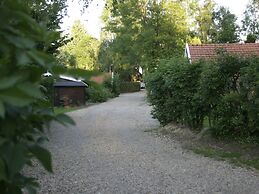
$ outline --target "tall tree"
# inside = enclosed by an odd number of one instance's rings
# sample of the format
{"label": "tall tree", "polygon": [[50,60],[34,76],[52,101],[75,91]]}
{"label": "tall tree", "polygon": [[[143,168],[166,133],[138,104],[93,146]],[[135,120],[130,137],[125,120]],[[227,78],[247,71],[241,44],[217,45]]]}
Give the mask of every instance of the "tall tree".
{"label": "tall tree", "polygon": [[31,14],[34,19],[39,23],[42,25],[43,23],[46,27],[47,25],[48,30],[55,30],[60,29],[60,24],[62,19],[66,13],[67,4],[66,0],[47,0],[49,1],[43,0],[36,0],[38,1],[30,0],[26,0],[31,8]]}
{"label": "tall tree", "polygon": [[[81,21],[76,21],[73,26],[72,29],[71,37],[71,41],[67,43],[67,44],[60,48],[60,53],[58,57],[66,63],[68,63],[63,65],[74,67],[75,66],[78,68],[90,70],[95,69],[97,68],[96,64],[98,47],[99,47],[99,41],[88,34],[84,28],[84,26],[79,22]],[[71,55],[73,56],[71,59]]]}
{"label": "tall tree", "polygon": [[[56,38],[51,42],[51,46],[48,49],[48,53],[52,54],[56,53],[58,48],[62,46],[66,41],[65,42],[66,37],[62,36],[61,35],[61,31],[60,26],[62,19],[66,14],[67,2],[67,0],[36,0],[38,1],[32,0],[24,0],[24,2],[29,8],[30,6],[30,14],[34,20],[35,20],[41,25],[42,25],[46,26],[48,30],[50,30],[55,31],[56,35]],[[41,41],[37,46],[43,50],[44,46]]]}
{"label": "tall tree", "polygon": [[197,30],[197,23],[195,19],[197,16],[199,12],[200,5],[199,0],[181,0],[181,3],[184,9],[185,9],[186,15],[188,19],[188,27],[189,27],[191,31]]}
{"label": "tall tree", "polygon": [[198,14],[195,19],[196,19],[198,26],[198,33],[200,38],[203,44],[204,43],[208,43],[209,41],[210,32],[213,24],[213,13],[215,5],[215,4],[214,0],[205,0],[203,4],[198,10]]}
{"label": "tall tree", "polygon": [[237,24],[236,25],[237,17],[233,14],[230,11],[224,7],[220,7],[219,10],[214,12],[213,15],[213,27],[211,30],[210,38],[212,42],[219,43],[234,43],[239,41],[238,36],[239,38],[239,28]]}
{"label": "tall tree", "polygon": [[119,0],[112,4],[111,15],[108,19],[106,30],[110,31],[114,35],[111,46],[114,52],[119,55],[120,63],[134,70],[138,66],[145,66],[151,68],[156,62],[158,60],[162,58],[168,58],[176,54],[181,54],[185,43],[188,29],[187,28],[187,19],[185,14],[185,10],[180,1],[156,1],[134,0],[128,0],[121,3]]}
{"label": "tall tree", "polygon": [[181,0],[181,3],[185,11],[185,14],[187,18],[188,30],[189,30],[186,42],[190,44],[201,44],[201,41],[200,36],[198,32],[199,27],[197,24],[197,22],[196,17],[199,16],[200,4],[199,0]]}
{"label": "tall tree", "polygon": [[166,1],[162,1],[158,2],[154,1],[148,5],[147,10],[147,19],[143,26],[144,26],[143,33],[142,32],[143,37],[141,37],[143,41],[142,46],[143,46],[142,50],[145,51],[144,56],[146,61],[148,62],[149,66],[156,64],[156,61],[163,58],[169,58],[175,55],[181,55],[185,42],[186,42],[188,29],[186,13],[184,8],[180,2]]}
{"label": "tall tree", "polygon": [[258,38],[259,36],[259,1],[257,0],[250,0],[248,4],[244,13],[244,18],[242,21],[243,25],[243,29],[245,33],[245,35],[249,35],[250,33],[250,37],[255,36]]}

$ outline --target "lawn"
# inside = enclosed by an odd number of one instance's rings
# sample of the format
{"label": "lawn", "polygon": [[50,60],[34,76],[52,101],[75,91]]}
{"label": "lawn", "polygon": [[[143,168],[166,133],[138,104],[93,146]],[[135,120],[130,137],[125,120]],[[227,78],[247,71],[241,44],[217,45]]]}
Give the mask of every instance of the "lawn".
{"label": "lawn", "polygon": [[[197,154],[207,157],[217,159],[215,160],[227,161],[238,166],[253,168],[259,170],[259,142],[258,138],[249,138],[231,139],[233,140],[227,139],[216,139],[207,131],[198,133],[193,131],[186,127],[172,123],[158,129],[150,131],[167,137],[171,138],[175,141],[177,141],[181,144],[183,148],[190,150]],[[204,125],[207,126],[209,125],[208,119],[204,119]]]}
{"label": "lawn", "polygon": [[192,151],[197,154],[204,155],[202,156],[213,158],[219,160],[223,160],[228,161],[236,165],[240,166],[251,167],[256,169],[259,170],[259,157],[250,158],[244,157],[241,153],[221,150],[210,148],[206,148],[202,147],[204,148],[193,148]]}

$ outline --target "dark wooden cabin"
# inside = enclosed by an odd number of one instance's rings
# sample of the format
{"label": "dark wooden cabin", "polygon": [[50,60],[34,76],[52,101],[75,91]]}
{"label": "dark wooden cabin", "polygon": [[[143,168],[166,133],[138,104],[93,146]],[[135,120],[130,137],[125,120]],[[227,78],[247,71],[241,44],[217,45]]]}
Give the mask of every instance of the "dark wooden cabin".
{"label": "dark wooden cabin", "polygon": [[54,105],[57,106],[78,106],[83,105],[85,104],[86,94],[85,90],[88,86],[87,84],[82,81],[73,79],[74,78],[61,78],[55,82],[54,85]]}

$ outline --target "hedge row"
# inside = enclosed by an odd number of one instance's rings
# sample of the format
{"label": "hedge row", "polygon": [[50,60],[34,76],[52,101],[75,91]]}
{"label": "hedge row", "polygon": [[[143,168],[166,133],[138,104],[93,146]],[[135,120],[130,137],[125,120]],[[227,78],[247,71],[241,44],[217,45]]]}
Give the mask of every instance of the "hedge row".
{"label": "hedge row", "polygon": [[95,102],[104,102],[111,98],[119,96],[120,92],[120,81],[119,76],[120,75],[116,74],[113,79],[110,76],[106,78],[103,84],[98,84],[93,82],[89,84],[90,86],[90,87],[86,89],[87,99],[88,101]]}
{"label": "hedge row", "polygon": [[116,97],[120,95],[120,87],[121,81],[119,75],[120,74],[115,74],[112,80],[112,77],[109,77],[105,80],[104,85],[112,94],[115,98]]}
{"label": "hedge row", "polygon": [[163,124],[171,122],[175,122],[183,124],[195,129],[201,129],[205,120],[208,120],[209,126],[216,136],[234,136],[238,135],[255,136],[259,136],[259,58],[243,58],[223,53],[214,61],[209,62],[201,61],[193,64],[189,64],[188,60],[179,58],[161,62],[155,72],[149,74],[146,78],[146,84],[149,100],[153,106],[153,110],[152,114]]}
{"label": "hedge row", "polygon": [[113,97],[112,93],[105,87],[103,86],[105,85],[99,84],[94,84],[92,83],[89,88],[86,89],[86,93],[87,99],[85,99],[91,102],[106,102],[108,99]]}
{"label": "hedge row", "polygon": [[138,82],[121,82],[120,87],[120,91],[121,93],[136,92],[140,91],[140,83]]}

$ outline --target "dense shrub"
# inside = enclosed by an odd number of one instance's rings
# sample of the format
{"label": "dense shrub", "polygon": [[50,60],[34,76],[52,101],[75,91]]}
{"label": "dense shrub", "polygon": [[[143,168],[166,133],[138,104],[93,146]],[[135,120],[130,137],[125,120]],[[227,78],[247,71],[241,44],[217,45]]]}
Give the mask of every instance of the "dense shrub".
{"label": "dense shrub", "polygon": [[104,86],[111,92],[114,97],[115,97],[119,96],[120,92],[120,82],[121,84],[120,78],[118,74],[115,74],[113,78],[113,80],[111,76],[107,77],[104,83]]}
{"label": "dense shrub", "polygon": [[136,92],[140,91],[140,82],[121,82],[120,87],[121,94],[122,93]]}
{"label": "dense shrub", "polygon": [[210,127],[216,136],[244,136],[259,135],[259,68],[259,58],[243,58],[230,55],[222,52],[216,60],[208,62],[202,61],[193,64],[189,64],[185,59],[172,59],[168,61],[162,61],[157,70],[147,76],[146,81],[146,85],[148,92],[148,96],[150,101],[153,106],[153,114],[162,124],[166,124],[170,122],[175,122],[184,124],[194,128],[201,128],[204,118],[208,118]]}
{"label": "dense shrub", "polygon": [[259,124],[258,126],[259,119],[258,92],[259,70],[259,58],[243,58],[226,54],[222,54],[215,62],[208,63],[206,68],[204,70],[201,80],[201,93],[206,105],[207,113],[210,122],[210,126],[213,130],[213,133],[217,136],[242,136],[259,135]]}
{"label": "dense shrub", "polygon": [[92,83],[91,85],[90,83],[90,87],[86,89],[87,96],[89,101],[92,102],[104,102],[108,100],[108,98],[114,97],[113,96],[113,94],[108,90],[110,89],[105,88],[104,85],[100,84],[96,84]]}
{"label": "dense shrub", "polygon": [[149,100],[153,106],[153,110],[152,114],[163,124],[166,124],[173,121],[179,123],[185,124],[193,128],[200,128],[203,122],[204,114],[203,102],[198,92],[199,88],[199,82],[202,70],[201,64],[196,64],[190,65],[186,59],[178,58],[166,61],[162,61],[158,67],[157,70],[150,74],[146,78],[146,86],[148,93]]}

